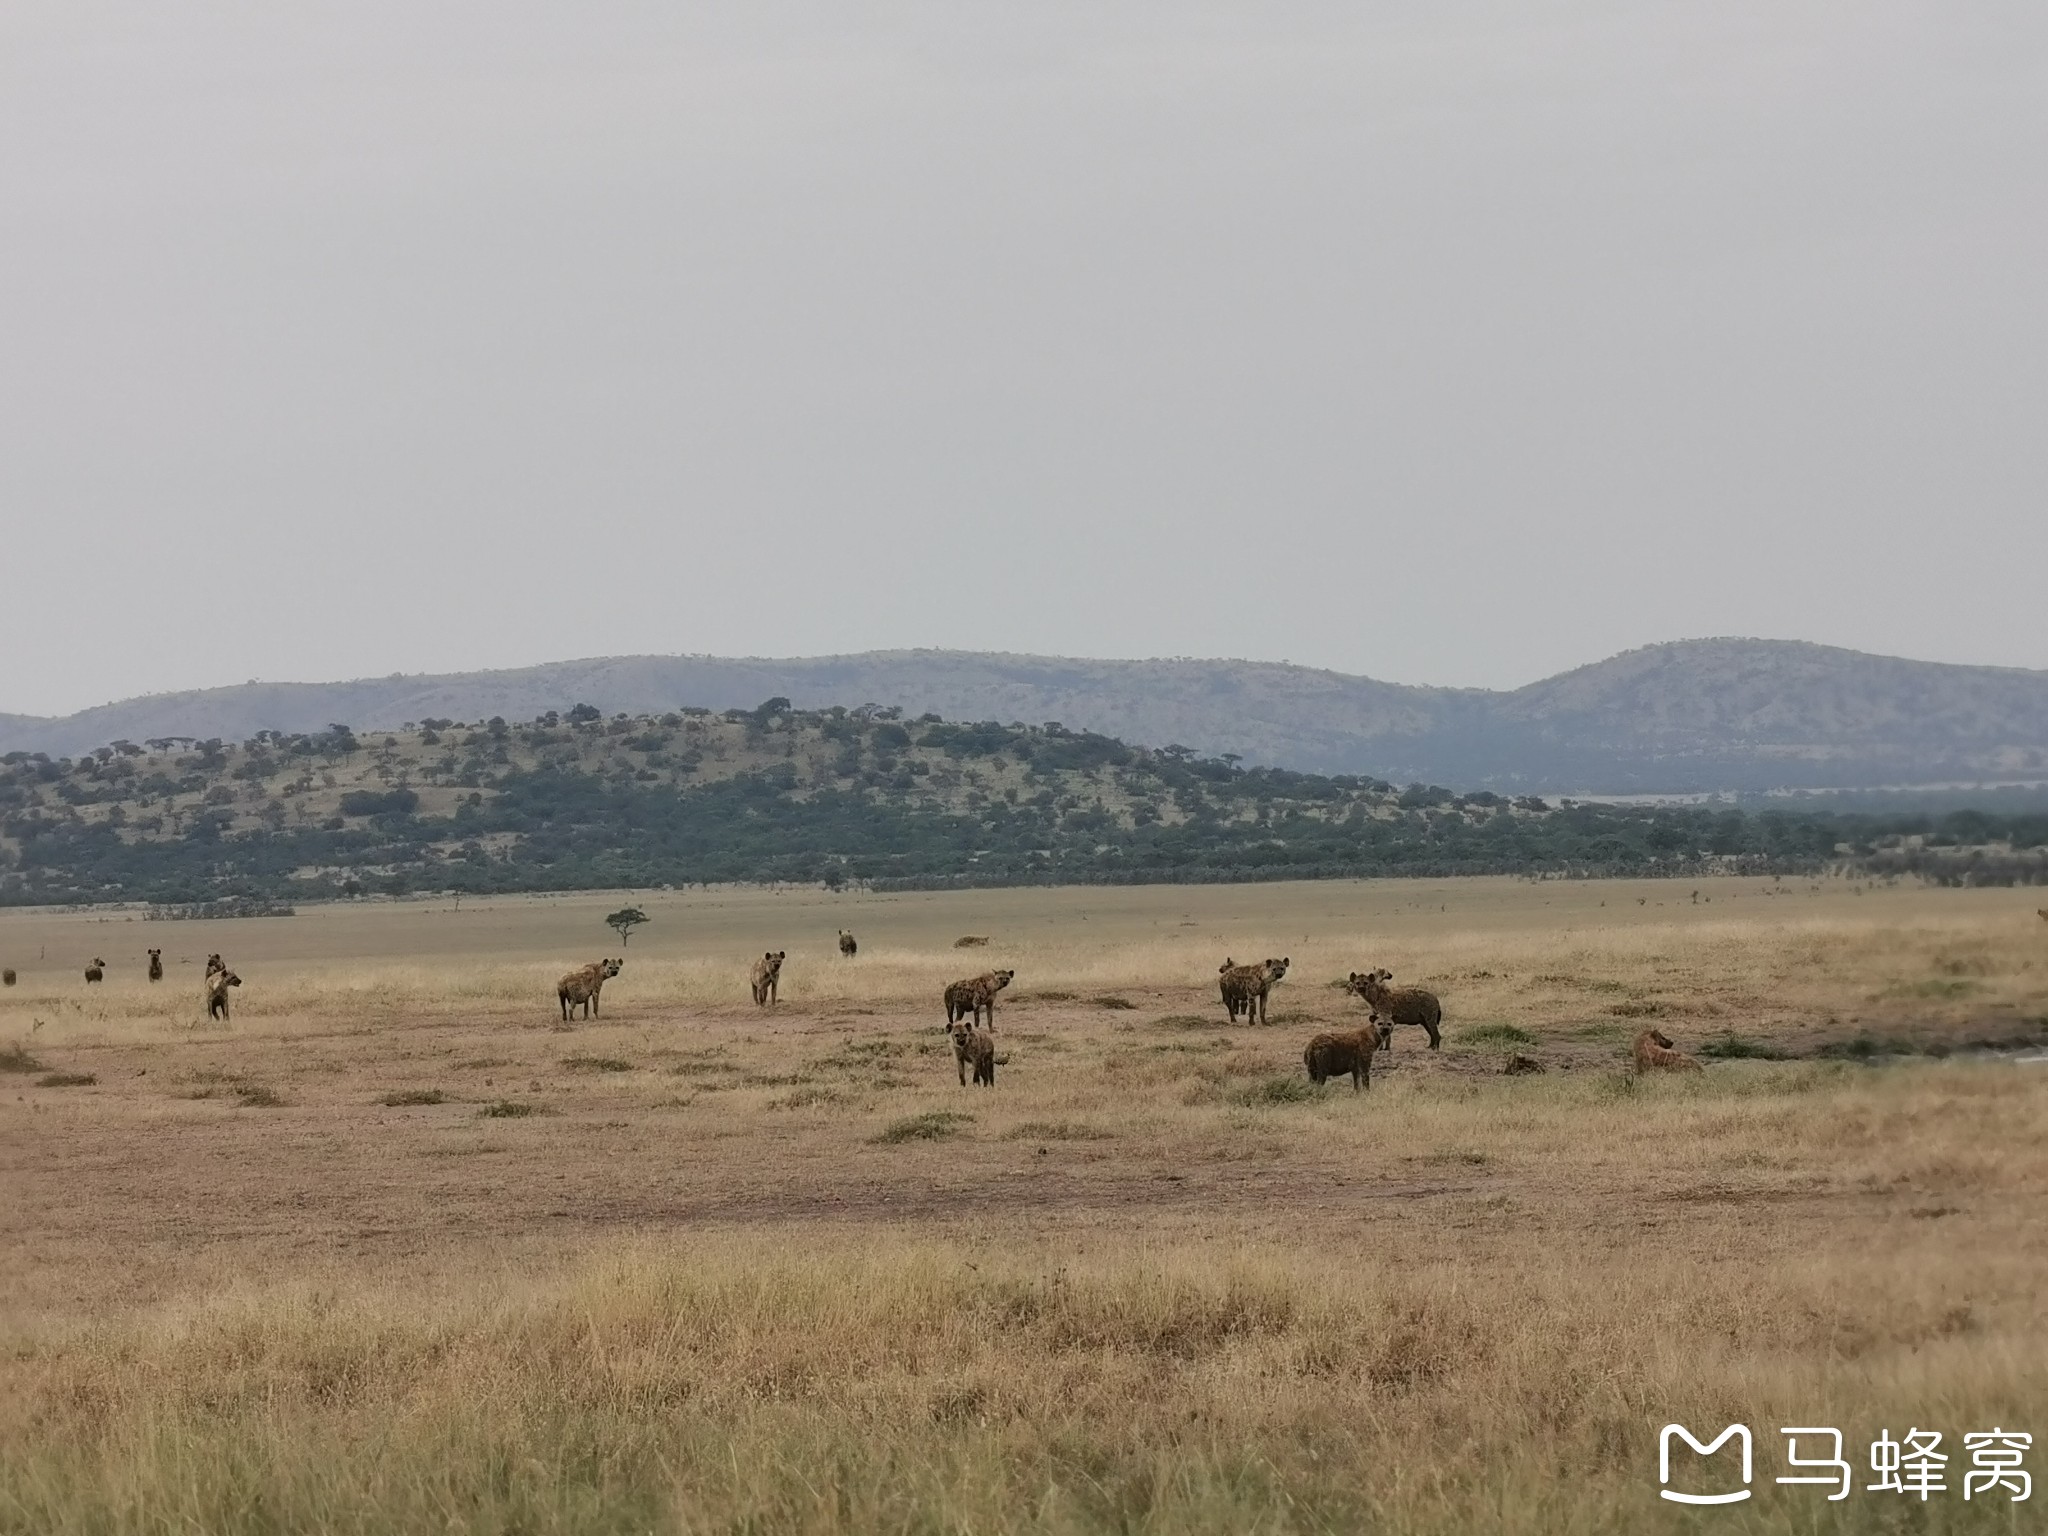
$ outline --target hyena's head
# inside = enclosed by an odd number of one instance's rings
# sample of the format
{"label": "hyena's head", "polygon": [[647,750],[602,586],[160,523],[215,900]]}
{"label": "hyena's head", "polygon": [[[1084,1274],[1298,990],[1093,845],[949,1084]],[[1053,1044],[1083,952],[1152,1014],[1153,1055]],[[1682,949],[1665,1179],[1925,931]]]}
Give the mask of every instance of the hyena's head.
{"label": "hyena's head", "polygon": [[1008,986],[1013,979],[1015,974],[1014,970],[1007,969],[996,971],[992,973],[993,990],[1000,990]]}
{"label": "hyena's head", "polygon": [[621,971],[623,964],[623,957],[619,958],[606,958],[601,963],[601,967],[604,977],[608,979],[617,976]]}
{"label": "hyena's head", "polygon": [[1290,957],[1269,958],[1264,961],[1263,969],[1269,982],[1276,982],[1284,977],[1291,963]]}
{"label": "hyena's head", "polygon": [[1653,1042],[1660,1047],[1667,1050],[1674,1049],[1674,1042],[1660,1030],[1653,1027],[1646,1032]]}

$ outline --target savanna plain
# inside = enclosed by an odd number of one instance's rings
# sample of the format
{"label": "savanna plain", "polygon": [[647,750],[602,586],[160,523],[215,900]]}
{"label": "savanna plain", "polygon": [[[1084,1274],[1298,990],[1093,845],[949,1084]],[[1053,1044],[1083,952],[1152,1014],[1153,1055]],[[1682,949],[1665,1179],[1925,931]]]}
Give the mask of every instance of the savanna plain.
{"label": "savanna plain", "polygon": [[[2048,931],[2037,893],[1729,878],[1702,882],[1378,882],[878,895],[756,890],[364,903],[236,922],[152,921],[122,910],[0,913],[0,1157],[0,1530],[44,1533],[509,1532],[1996,1531],[2039,1529],[2047,1498],[1962,1497],[1963,1434],[1998,1426],[2048,1437],[2048,1063]],[[1311,1033],[1364,1023],[1341,978],[1378,965],[1443,998],[1443,1049],[1402,1028],[1366,1090],[1308,1084],[1300,1053]],[[1754,1497],[1692,1511],[1658,1500],[1657,1432],[1667,1422],[1756,1431]],[[1018,974],[998,1001],[995,1088],[960,1087],[939,1000],[945,982],[1001,966]],[[1948,1488],[1926,1500],[1866,1490],[1865,1446],[1916,1426],[1944,1431]],[[1851,1497],[1786,1485],[1782,1425],[1839,1426],[1858,1470]],[[1227,1022],[1214,979],[1222,960],[1290,959],[1262,1027]],[[593,1019],[563,1023],[554,984],[573,964],[624,954]],[[1627,1044],[1648,1023],[1705,1062],[1703,1072],[1635,1077]],[[214,950],[242,977],[227,1023],[206,1018],[200,972]],[[779,1001],[752,1004],[748,963],[787,949]],[[622,951],[602,917],[630,899],[650,916]]]}

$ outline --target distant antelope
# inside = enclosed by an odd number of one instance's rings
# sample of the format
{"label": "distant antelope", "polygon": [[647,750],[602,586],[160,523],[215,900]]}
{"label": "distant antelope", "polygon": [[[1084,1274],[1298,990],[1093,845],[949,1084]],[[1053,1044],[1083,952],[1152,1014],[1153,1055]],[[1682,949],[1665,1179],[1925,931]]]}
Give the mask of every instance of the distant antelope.
{"label": "distant antelope", "polygon": [[158,948],[152,948],[147,951],[149,959],[147,974],[150,982],[158,982],[162,980],[164,975],[164,969],[161,957],[162,951]]}
{"label": "distant antelope", "polygon": [[839,930],[838,937],[838,945],[840,954],[846,958],[854,958],[857,954],[858,946],[854,935],[844,930]]}
{"label": "distant antelope", "polygon": [[96,957],[84,971],[84,979],[86,983],[91,984],[102,982],[104,975],[104,962]]}
{"label": "distant antelope", "polygon": [[211,976],[207,983],[208,1017],[223,1022],[228,1022],[230,1014],[228,991],[233,987],[239,987],[242,983],[240,977],[224,968]]}

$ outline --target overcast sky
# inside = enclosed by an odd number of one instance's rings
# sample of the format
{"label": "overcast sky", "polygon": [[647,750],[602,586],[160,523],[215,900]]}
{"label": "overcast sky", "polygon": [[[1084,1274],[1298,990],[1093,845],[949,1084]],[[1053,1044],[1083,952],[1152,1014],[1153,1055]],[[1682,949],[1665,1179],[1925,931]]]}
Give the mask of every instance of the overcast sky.
{"label": "overcast sky", "polygon": [[2013,3],[1387,3],[738,3],[141,5],[13,0],[0,10],[0,491],[6,587],[0,710],[55,712],[169,687],[515,665],[628,651],[792,655],[899,646],[1285,659],[1414,683],[1510,686],[1647,641],[1721,633],[1795,637],[1935,659],[2048,667],[2048,5]]}

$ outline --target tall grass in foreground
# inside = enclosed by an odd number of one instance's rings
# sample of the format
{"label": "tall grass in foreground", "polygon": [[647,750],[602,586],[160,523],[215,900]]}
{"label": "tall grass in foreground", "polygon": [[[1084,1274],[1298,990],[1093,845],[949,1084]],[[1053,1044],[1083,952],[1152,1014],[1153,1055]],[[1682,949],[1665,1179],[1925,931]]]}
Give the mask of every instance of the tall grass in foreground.
{"label": "tall grass in foreground", "polygon": [[551,1281],[465,1286],[460,1294],[279,1288],[20,1342],[0,1365],[0,1529],[38,1533],[372,1531],[625,1533],[651,1531],[1608,1531],[1705,1528],[1655,1498],[1655,1432],[1672,1417],[1706,1429],[1740,1418],[1759,1430],[1759,1496],[1747,1507],[1711,1512],[1714,1531],[2007,1530],[2014,1510],[1958,1497],[1910,1511],[1861,1492],[1842,1506],[1770,1484],[1775,1425],[1821,1421],[1861,1437],[1910,1415],[1960,1431],[2000,1422],[2044,1430],[2026,1306],[2033,1282],[2021,1256],[1948,1250],[1915,1233],[1862,1263],[1826,1252],[1770,1269],[1605,1239],[1539,1241],[1508,1267],[1408,1266],[1360,1250],[1167,1248],[1114,1240],[1036,1250],[729,1237],[617,1249]]}

